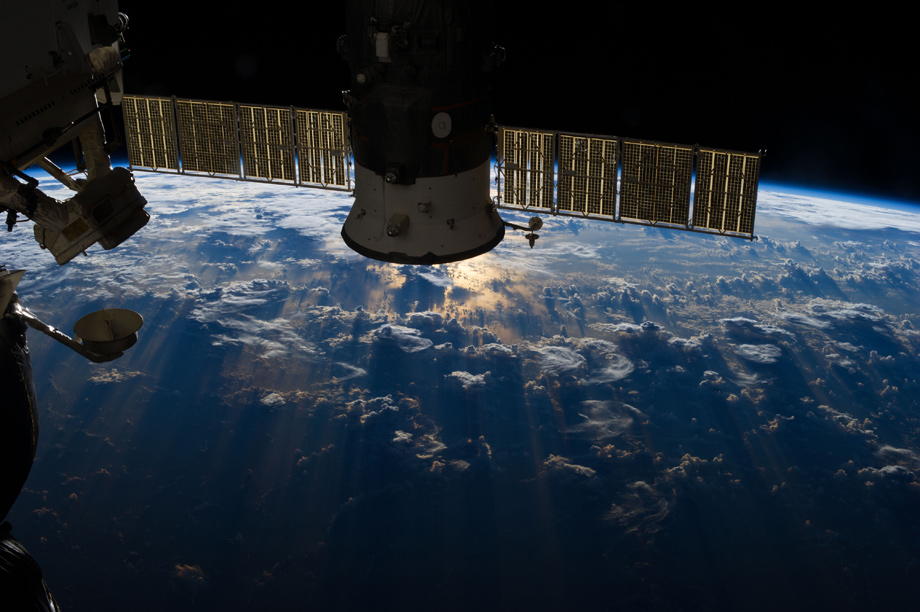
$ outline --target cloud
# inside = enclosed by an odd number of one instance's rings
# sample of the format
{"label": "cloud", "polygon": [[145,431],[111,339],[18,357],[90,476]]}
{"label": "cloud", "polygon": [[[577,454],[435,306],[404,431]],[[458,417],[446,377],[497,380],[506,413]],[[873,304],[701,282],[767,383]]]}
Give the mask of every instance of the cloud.
{"label": "cloud", "polygon": [[812,327],[818,329],[826,329],[831,325],[826,321],[799,313],[789,312],[779,312],[775,315],[792,323]]}
{"label": "cloud", "polygon": [[894,460],[906,462],[916,466],[920,467],[920,456],[912,450],[904,448],[899,448],[888,445],[883,445],[877,450],[878,455],[889,460]]}
{"label": "cloud", "polygon": [[795,335],[778,327],[760,324],[754,320],[742,317],[720,319],[720,322],[729,334],[739,337],[776,337],[789,340],[795,340]]}
{"label": "cloud", "polygon": [[591,468],[573,463],[569,458],[550,454],[548,458],[543,463],[544,470],[548,473],[559,473],[567,475],[572,474],[587,478],[591,478],[596,476],[596,471]]}
{"label": "cloud", "polygon": [[401,444],[406,444],[411,443],[413,436],[412,434],[401,430],[395,430],[393,438],[391,442]]}
{"label": "cloud", "polygon": [[876,480],[886,481],[900,483],[907,483],[912,482],[915,478],[914,472],[900,465],[888,465],[881,468],[866,467],[858,471],[859,476],[867,477]]}
{"label": "cloud", "polygon": [[901,482],[911,482],[914,478],[914,473],[903,466],[897,465],[888,465],[879,470],[882,475],[887,478]]}
{"label": "cloud", "polygon": [[660,529],[660,523],[668,516],[670,509],[670,504],[658,491],[644,481],[637,481],[627,485],[627,491],[619,496],[618,503],[612,504],[610,509],[605,516],[606,520],[617,523],[626,529],[627,533],[634,533],[638,532],[653,533]]}
{"label": "cloud", "polygon": [[404,274],[407,280],[423,280],[435,286],[443,288],[451,287],[454,283],[452,278],[449,276],[447,267],[423,267],[404,265],[399,268],[399,271]]}
{"label": "cloud", "polygon": [[373,332],[373,336],[378,343],[392,345],[407,353],[413,353],[423,351],[433,346],[432,340],[421,336],[421,332],[417,329],[390,324],[384,324]]}
{"label": "cloud", "polygon": [[884,313],[882,309],[876,306],[868,304],[853,304],[848,307],[839,310],[825,311],[825,315],[834,319],[845,321],[862,321],[875,322],[879,321]]}
{"label": "cloud", "polygon": [[777,362],[782,353],[781,349],[775,345],[763,344],[754,345],[752,344],[743,344],[735,347],[735,353],[740,357],[749,361],[762,364],[771,364]]}
{"label": "cloud", "polygon": [[[871,206],[871,215],[866,215],[866,204],[846,201],[836,197],[832,200],[811,195],[783,193],[761,190],[758,199],[758,215],[764,213],[768,215],[792,218],[810,225],[862,230],[893,228],[908,232],[920,233],[920,219],[918,215],[891,207],[886,207],[875,204]],[[827,214],[830,209],[834,214]]]}
{"label": "cloud", "polygon": [[[869,421],[861,422],[848,413],[839,411],[826,405],[819,405],[817,408],[827,419],[835,423],[849,433],[861,435],[874,439],[876,436],[875,432],[869,428]],[[886,456],[886,449],[899,450],[889,446],[884,446],[879,450],[879,454],[884,457]]]}
{"label": "cloud", "polygon": [[196,590],[204,589],[208,586],[206,576],[200,565],[194,565],[182,564],[176,563],[173,568],[172,573],[173,578],[187,587]]}
{"label": "cloud", "polygon": [[493,342],[478,347],[478,352],[480,355],[492,357],[504,357],[511,358],[516,356],[517,350],[517,345],[507,345]]}
{"label": "cloud", "polygon": [[564,346],[548,346],[534,350],[540,355],[538,361],[538,365],[541,370],[554,375],[569,374],[576,372],[585,367],[586,359],[575,350]]}
{"label": "cloud", "polygon": [[582,403],[582,410],[579,414],[583,421],[567,429],[570,433],[583,434],[590,439],[597,441],[621,435],[629,429],[633,422],[634,417],[648,419],[643,413],[631,406],[610,401],[587,400]]}
{"label": "cloud", "polygon": [[[633,362],[618,353],[619,349],[616,344],[603,339],[591,338],[574,339],[574,342],[585,352],[596,355],[590,366],[591,375],[584,381],[588,384],[602,384],[619,381],[629,376],[635,369]],[[598,357],[603,360],[599,368],[595,363]]]}
{"label": "cloud", "polygon": [[491,373],[487,372],[483,374],[476,375],[463,371],[455,371],[445,377],[451,379],[452,379],[460,383],[463,388],[467,390],[484,387],[491,378]]}
{"label": "cloud", "polygon": [[663,330],[659,324],[649,321],[645,321],[640,324],[623,323],[613,324],[604,324],[606,323],[593,324],[592,327],[610,332],[622,332],[632,334],[652,334]]}
{"label": "cloud", "polygon": [[381,414],[385,412],[399,412],[399,407],[394,403],[392,395],[388,394],[389,395],[377,397],[367,400],[358,400],[349,404],[349,410],[360,410],[361,416],[371,416]]}
{"label": "cloud", "polygon": [[265,406],[274,408],[285,404],[286,403],[283,397],[279,394],[275,392],[271,392],[260,400],[260,403]]}
{"label": "cloud", "polygon": [[120,370],[114,367],[109,370],[104,366],[96,366],[101,368],[90,376],[89,380],[96,384],[121,383],[136,377],[145,375],[141,372]]}
{"label": "cloud", "polygon": [[339,383],[366,375],[367,371],[365,369],[343,362],[335,362],[333,365],[333,382]]}
{"label": "cloud", "polygon": [[614,382],[624,379],[634,372],[636,366],[628,359],[620,355],[608,355],[608,366],[592,372],[591,376],[584,381],[589,384],[602,384]]}
{"label": "cloud", "polygon": [[283,318],[262,319],[257,316],[264,309],[274,312],[276,304],[283,302],[291,291],[286,283],[257,279],[243,282],[232,282],[197,296],[196,305],[188,315],[189,319],[205,324],[213,330],[212,341],[214,345],[235,344],[247,345],[261,352],[262,358],[296,357],[313,359],[323,353],[317,346],[304,340],[294,329],[290,321]]}
{"label": "cloud", "polygon": [[215,322],[224,327],[225,332],[212,336],[213,345],[217,346],[228,344],[240,344],[249,346],[260,351],[263,358],[297,357],[314,359],[323,353],[314,343],[307,342],[291,329],[290,322],[283,319],[264,321],[248,315],[242,315],[235,319],[222,319]]}

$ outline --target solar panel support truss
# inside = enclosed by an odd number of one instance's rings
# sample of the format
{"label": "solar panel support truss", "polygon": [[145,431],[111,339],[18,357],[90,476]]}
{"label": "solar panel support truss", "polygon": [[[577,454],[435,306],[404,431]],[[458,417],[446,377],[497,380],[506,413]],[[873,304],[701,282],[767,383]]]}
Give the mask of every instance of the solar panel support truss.
{"label": "solar panel support truss", "polygon": [[545,211],[553,214],[624,223],[644,225],[754,239],[754,221],[761,154],[618,137],[498,126],[497,166],[498,207],[512,210]]}
{"label": "solar panel support truss", "polygon": [[175,173],[349,191],[353,189],[352,162],[347,131],[348,123],[344,112],[187,99],[125,95],[123,106],[130,167],[134,170]]}

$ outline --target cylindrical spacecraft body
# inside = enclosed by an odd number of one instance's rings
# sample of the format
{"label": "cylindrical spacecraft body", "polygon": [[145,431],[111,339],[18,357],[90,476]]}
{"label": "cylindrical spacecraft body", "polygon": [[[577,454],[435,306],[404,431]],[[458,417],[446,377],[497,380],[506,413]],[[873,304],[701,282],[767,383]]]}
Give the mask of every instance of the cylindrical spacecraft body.
{"label": "cylindrical spacecraft body", "polygon": [[4,519],[18,496],[30,472],[36,449],[39,427],[36,401],[29,353],[26,343],[26,323],[13,313],[13,305],[8,305],[6,316],[0,311],[0,386],[3,396],[0,406],[0,522]]}
{"label": "cylindrical spacecraft body", "polygon": [[489,107],[489,75],[497,60],[489,28],[485,2],[478,0],[348,0],[347,36],[341,50],[350,64],[352,90],[346,94],[351,126],[351,140],[355,163],[355,202],[341,232],[345,241],[355,251],[375,259],[399,263],[430,264],[462,260],[490,251],[504,236],[503,222],[492,205],[490,194],[490,160],[492,141]]}

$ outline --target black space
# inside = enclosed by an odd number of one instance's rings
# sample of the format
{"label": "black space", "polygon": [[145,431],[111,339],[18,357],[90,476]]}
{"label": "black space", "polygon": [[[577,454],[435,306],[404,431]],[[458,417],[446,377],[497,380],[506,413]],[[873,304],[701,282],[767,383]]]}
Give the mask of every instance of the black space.
{"label": "black space", "polygon": [[[916,180],[920,126],[911,89],[918,55],[911,45],[906,15],[868,16],[855,12],[806,17],[793,10],[779,15],[753,5],[704,9],[696,3],[677,10],[657,3],[587,9],[582,2],[546,11],[529,2],[500,2],[484,20],[493,20],[497,42],[506,47],[508,59],[494,81],[492,108],[500,124],[636,137],[744,150],[768,149],[761,181],[920,202],[920,181]],[[345,9],[340,2],[321,7],[305,2],[283,8],[276,4],[192,6],[187,3],[151,3],[123,1],[120,8],[131,17],[127,43],[133,53],[125,68],[127,92],[335,109],[342,108],[340,91],[349,87],[347,67],[334,50],[337,37],[345,31]]]}

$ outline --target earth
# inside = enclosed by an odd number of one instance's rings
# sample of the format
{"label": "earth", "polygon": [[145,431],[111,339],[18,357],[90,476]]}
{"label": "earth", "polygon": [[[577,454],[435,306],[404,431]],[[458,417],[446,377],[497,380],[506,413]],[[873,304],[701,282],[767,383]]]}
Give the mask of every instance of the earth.
{"label": "earth", "polygon": [[[0,243],[0,262],[28,270],[18,290],[27,308],[66,331],[84,313],[104,307],[133,308],[145,317],[138,343],[116,362],[94,365],[35,331],[29,335],[42,428],[34,469],[9,518],[65,610],[682,610],[907,609],[920,597],[920,207],[762,184],[754,241],[548,216],[534,249],[518,231],[485,256],[454,264],[419,268],[370,261],[348,250],[338,234],[352,201],[347,193],[136,172],[153,219],[139,234],[114,251],[93,250],[62,268],[36,246],[29,227],[18,227]],[[530,215],[502,211],[507,220],[523,224]]]}

